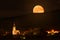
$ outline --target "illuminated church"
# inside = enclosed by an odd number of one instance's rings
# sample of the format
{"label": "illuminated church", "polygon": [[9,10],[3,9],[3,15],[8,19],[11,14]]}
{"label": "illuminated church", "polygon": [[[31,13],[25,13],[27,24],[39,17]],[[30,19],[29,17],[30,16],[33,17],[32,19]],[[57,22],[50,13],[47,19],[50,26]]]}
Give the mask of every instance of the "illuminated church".
{"label": "illuminated church", "polygon": [[18,30],[16,30],[16,26],[15,23],[13,24],[12,35],[16,35],[20,34],[20,31]]}

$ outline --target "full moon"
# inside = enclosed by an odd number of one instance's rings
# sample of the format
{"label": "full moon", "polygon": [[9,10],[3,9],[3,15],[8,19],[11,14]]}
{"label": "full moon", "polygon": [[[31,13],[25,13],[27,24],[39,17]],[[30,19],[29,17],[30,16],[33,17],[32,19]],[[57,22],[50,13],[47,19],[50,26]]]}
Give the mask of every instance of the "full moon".
{"label": "full moon", "polygon": [[34,5],[33,12],[34,13],[44,13],[44,8],[40,5],[36,5],[35,7]]}

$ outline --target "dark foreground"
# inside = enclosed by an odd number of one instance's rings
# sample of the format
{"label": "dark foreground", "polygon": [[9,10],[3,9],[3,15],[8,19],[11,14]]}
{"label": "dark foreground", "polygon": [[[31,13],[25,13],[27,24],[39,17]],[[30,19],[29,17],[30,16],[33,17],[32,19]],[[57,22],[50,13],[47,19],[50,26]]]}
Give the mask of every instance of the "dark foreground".
{"label": "dark foreground", "polygon": [[19,35],[15,36],[12,35],[0,36],[0,40],[60,40],[60,32],[59,34],[47,36],[46,34],[42,35],[43,34],[39,35],[29,35],[23,36]]}

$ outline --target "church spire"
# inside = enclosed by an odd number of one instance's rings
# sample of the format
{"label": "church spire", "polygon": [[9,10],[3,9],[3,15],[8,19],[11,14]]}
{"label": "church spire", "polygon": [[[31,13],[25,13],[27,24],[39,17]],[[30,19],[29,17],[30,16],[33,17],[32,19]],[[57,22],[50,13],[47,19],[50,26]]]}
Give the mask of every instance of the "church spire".
{"label": "church spire", "polygon": [[12,34],[15,35],[20,34],[20,31],[18,30],[16,30],[16,26],[14,21],[13,25]]}

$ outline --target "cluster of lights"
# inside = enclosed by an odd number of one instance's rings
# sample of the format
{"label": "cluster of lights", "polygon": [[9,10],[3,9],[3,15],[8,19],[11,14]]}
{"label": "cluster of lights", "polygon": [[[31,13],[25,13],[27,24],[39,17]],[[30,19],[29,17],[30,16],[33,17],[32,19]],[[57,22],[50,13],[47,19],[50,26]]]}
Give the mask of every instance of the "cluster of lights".
{"label": "cluster of lights", "polygon": [[48,34],[53,35],[60,32],[60,31],[56,31],[53,29],[50,31],[46,31]]}
{"label": "cluster of lights", "polygon": [[32,33],[35,35],[37,34],[38,30],[38,28],[35,28],[27,30],[23,32],[20,32],[20,30],[16,30],[16,28],[15,24],[13,24],[12,35],[19,35],[17,34],[22,35],[23,35],[23,36],[27,34]]}
{"label": "cluster of lights", "polygon": [[[39,28],[35,28],[31,29],[21,32],[19,32],[21,31],[16,29],[16,25],[14,24],[13,24],[12,35],[20,35],[24,36],[30,33],[33,33],[33,35],[38,35],[36,34],[40,33]],[[52,30],[45,31],[49,34],[47,35],[55,35],[57,32],[57,35],[60,31],[52,29]],[[5,32],[3,35],[5,36],[9,34],[9,32]],[[22,38],[25,39],[25,37]]]}
{"label": "cluster of lights", "polygon": [[[29,31],[24,31],[22,34],[23,35],[25,35],[29,33],[29,32],[33,32],[33,35],[36,35],[37,33],[36,29],[37,30],[39,29],[37,28],[32,29],[34,30],[30,29]],[[16,28],[15,23],[13,26],[12,35],[17,35],[17,34],[21,35],[21,32],[18,30],[16,30]],[[53,35],[56,33],[59,33],[60,31],[56,31],[53,29],[49,31],[46,31],[48,34]]]}

